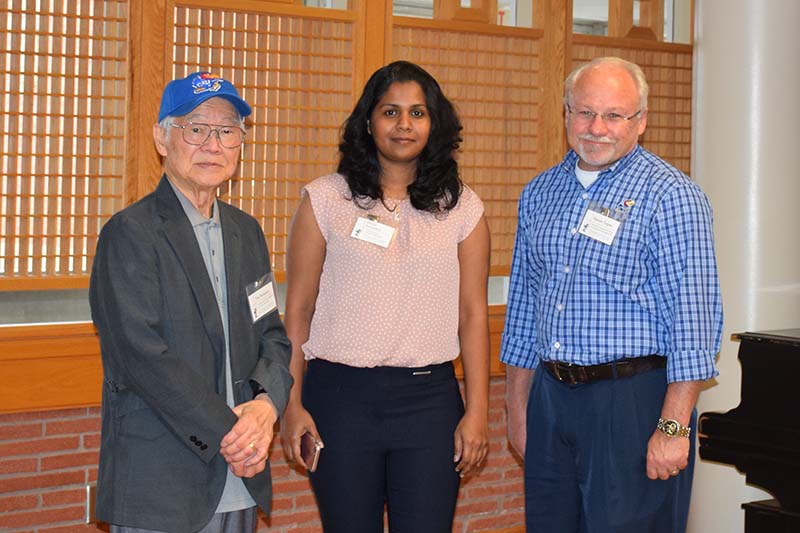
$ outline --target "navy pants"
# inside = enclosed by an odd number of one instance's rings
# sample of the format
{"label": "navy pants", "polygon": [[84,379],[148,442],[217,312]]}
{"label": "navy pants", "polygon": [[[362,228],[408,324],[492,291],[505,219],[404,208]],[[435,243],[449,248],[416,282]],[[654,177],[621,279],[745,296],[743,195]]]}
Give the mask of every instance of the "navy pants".
{"label": "navy pants", "polygon": [[[694,435],[693,431],[688,467],[678,475],[666,480],[649,480],[646,475],[647,444],[659,418],[667,384],[664,368],[623,379],[606,380],[585,384],[569,385],[559,382],[541,366],[535,371],[527,409],[527,440],[525,458],[526,525],[529,533],[683,533],[686,527],[694,463]],[[696,429],[696,411],[692,416],[691,426]]]}
{"label": "navy pants", "polygon": [[315,359],[309,362],[303,389],[303,404],[313,417],[325,446],[321,453],[317,470],[309,476],[318,504],[325,533],[382,533],[386,504],[390,531],[394,533],[450,533],[460,479],[455,471],[454,454],[454,431],[465,410],[451,362],[419,368],[356,368]]}

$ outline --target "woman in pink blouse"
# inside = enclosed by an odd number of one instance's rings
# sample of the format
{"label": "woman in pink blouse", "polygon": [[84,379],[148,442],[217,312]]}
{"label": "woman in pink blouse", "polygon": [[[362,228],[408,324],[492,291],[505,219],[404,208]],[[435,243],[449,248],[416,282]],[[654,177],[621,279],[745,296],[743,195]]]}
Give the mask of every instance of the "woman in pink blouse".
{"label": "woman in pink blouse", "polygon": [[[337,173],[318,178],[306,186],[290,232],[285,323],[293,345],[291,368],[295,381],[281,425],[281,438],[286,456],[307,468],[300,454],[301,436],[307,432],[324,445],[316,471],[310,473],[325,533],[383,533],[384,505],[388,508],[389,529],[394,533],[450,533],[460,479],[483,461],[488,451],[488,352],[487,283],[489,260],[489,233],[480,198],[460,180],[454,155],[461,141],[459,117],[433,77],[417,65],[399,60],[374,72],[343,129]],[[461,353],[465,376],[465,403],[461,395],[451,362]]]}

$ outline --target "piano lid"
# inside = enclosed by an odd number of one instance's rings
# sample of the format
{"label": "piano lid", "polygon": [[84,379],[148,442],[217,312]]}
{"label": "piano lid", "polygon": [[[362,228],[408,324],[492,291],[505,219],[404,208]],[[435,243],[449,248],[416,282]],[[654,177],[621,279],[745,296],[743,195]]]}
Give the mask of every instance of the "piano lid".
{"label": "piano lid", "polygon": [[800,347],[800,328],[796,329],[791,329],[775,330],[760,332],[752,332],[736,333],[731,336],[732,340],[750,340],[758,342],[768,342],[783,343]]}

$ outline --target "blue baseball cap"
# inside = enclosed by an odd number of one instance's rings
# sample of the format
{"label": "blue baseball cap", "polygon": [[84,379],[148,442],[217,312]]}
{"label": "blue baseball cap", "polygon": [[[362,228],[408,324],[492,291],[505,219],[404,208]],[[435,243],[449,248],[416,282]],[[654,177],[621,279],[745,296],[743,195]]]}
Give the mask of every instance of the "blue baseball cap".
{"label": "blue baseball cap", "polygon": [[237,110],[241,118],[248,116],[252,113],[252,109],[239,95],[232,83],[214,74],[206,72],[197,72],[190,75],[185,78],[174,80],[168,83],[163,92],[159,112],[158,123],[168,116],[181,116],[185,115],[210,98],[221,97],[231,102]]}

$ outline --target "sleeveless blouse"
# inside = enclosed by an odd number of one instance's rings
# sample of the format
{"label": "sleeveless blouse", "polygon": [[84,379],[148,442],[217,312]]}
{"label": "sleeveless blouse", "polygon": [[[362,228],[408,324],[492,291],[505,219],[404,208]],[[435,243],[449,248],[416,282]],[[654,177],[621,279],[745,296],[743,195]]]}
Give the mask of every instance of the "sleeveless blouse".
{"label": "sleeveless blouse", "polygon": [[[304,187],[303,194],[309,197],[318,226],[326,242],[326,251],[309,338],[302,346],[306,360],[317,358],[356,367],[392,366],[397,367],[418,367],[454,360],[460,352],[458,333],[459,297],[459,273],[458,246],[474,229],[484,211],[482,202],[472,190],[465,185],[455,208],[439,215],[414,209],[408,198],[402,200],[386,199],[387,208],[378,200],[368,209],[359,208],[350,198],[350,192],[344,177],[337,173],[318,178]],[[358,218],[368,216],[396,228],[388,248],[350,237]]]}

